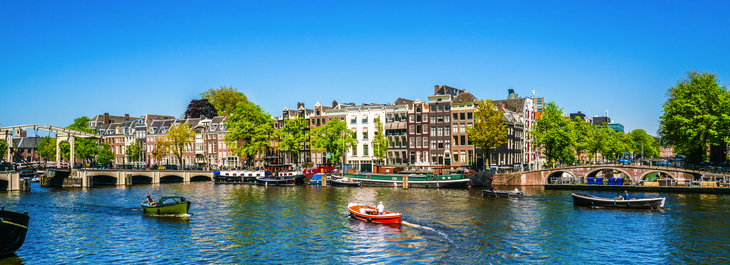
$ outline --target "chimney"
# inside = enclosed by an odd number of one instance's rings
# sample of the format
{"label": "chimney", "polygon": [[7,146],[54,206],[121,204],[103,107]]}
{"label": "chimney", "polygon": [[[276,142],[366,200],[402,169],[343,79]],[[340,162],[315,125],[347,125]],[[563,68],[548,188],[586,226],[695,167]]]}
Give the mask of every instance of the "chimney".
{"label": "chimney", "polygon": [[333,100],[332,104],[332,108],[335,108],[338,104],[336,100]]}
{"label": "chimney", "polygon": [[297,109],[302,108],[304,107],[304,103],[302,102],[298,102],[297,105]]}
{"label": "chimney", "polygon": [[124,117],[124,121],[130,120],[129,119],[129,114],[125,114]]}
{"label": "chimney", "polygon": [[20,137],[23,138],[27,137],[27,131],[23,130],[21,130],[20,133]]}
{"label": "chimney", "polygon": [[435,93],[436,95],[439,89],[439,86],[437,85],[435,85],[434,95]]}
{"label": "chimney", "polygon": [[579,114],[581,114],[581,111],[576,112]]}
{"label": "chimney", "polygon": [[103,121],[105,125],[108,124],[110,124],[109,113],[104,113],[103,117]]}

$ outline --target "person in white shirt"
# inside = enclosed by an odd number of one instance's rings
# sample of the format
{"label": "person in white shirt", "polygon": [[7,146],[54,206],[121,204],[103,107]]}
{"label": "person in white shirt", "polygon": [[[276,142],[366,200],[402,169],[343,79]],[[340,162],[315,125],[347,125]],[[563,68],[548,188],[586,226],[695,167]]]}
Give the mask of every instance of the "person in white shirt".
{"label": "person in white shirt", "polygon": [[519,192],[518,188],[515,188],[514,192],[517,193]]}
{"label": "person in white shirt", "polygon": [[378,204],[377,208],[379,216],[380,215],[384,214],[384,207],[382,203],[382,201]]}

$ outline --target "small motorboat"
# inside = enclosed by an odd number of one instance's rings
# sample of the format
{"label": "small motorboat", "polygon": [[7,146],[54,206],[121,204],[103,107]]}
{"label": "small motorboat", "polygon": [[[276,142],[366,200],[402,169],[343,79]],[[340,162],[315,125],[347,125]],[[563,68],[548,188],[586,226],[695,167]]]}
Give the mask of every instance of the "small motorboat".
{"label": "small motorboat", "polygon": [[524,193],[520,191],[512,191],[502,190],[491,189],[487,190],[482,190],[482,192],[483,196],[492,197],[523,197]]}
{"label": "small motorboat", "polygon": [[401,224],[401,213],[397,213],[385,211],[382,215],[377,214],[377,209],[373,207],[366,205],[352,204],[347,207],[350,213],[350,217],[367,222],[389,224]]}
{"label": "small motorboat", "polygon": [[575,207],[576,206],[609,207],[619,208],[642,209],[654,209],[663,208],[666,197],[639,199],[633,199],[627,200],[620,198],[608,198],[592,196],[593,195],[571,193]]}
{"label": "small motorboat", "polygon": [[178,215],[187,214],[189,210],[191,203],[184,197],[163,197],[156,203],[150,205],[146,202],[144,202],[140,205],[143,207],[143,213],[148,214],[169,214]]}
{"label": "small motorboat", "polygon": [[41,178],[40,177],[36,175],[36,177],[35,175],[32,179],[31,177],[31,182],[40,182]]}
{"label": "small motorboat", "polygon": [[28,230],[29,220],[30,218],[26,212],[22,213],[23,214],[10,211],[5,211],[3,206],[0,212],[0,236],[0,257],[13,254],[16,250],[20,248],[24,242]]}
{"label": "small motorboat", "polygon": [[362,182],[356,181],[354,179],[346,177],[344,177],[340,179],[332,179],[330,183],[334,186],[353,187],[360,187]]}

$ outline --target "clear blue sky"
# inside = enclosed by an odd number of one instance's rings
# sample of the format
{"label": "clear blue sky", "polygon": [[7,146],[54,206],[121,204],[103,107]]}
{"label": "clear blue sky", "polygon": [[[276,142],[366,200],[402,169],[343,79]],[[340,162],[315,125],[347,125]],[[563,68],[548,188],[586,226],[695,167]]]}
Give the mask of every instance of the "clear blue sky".
{"label": "clear blue sky", "polygon": [[690,69],[715,72],[723,83],[730,81],[730,1],[476,1],[472,2],[382,1],[197,1],[20,1],[0,0],[0,108],[0,125],[41,124],[68,126],[76,117],[103,114],[140,116],[146,113],[180,115],[201,92],[224,85],[235,87],[276,117],[284,107],[294,108],[299,101],[310,107],[318,101],[328,106],[331,102],[386,103],[400,97],[425,100],[436,84],[463,88],[480,98],[506,99],[509,87],[525,97],[535,90],[536,94],[556,103],[568,113],[577,111],[600,116],[608,109],[610,118],[625,125],[627,131],[641,128],[655,135],[666,91]]}

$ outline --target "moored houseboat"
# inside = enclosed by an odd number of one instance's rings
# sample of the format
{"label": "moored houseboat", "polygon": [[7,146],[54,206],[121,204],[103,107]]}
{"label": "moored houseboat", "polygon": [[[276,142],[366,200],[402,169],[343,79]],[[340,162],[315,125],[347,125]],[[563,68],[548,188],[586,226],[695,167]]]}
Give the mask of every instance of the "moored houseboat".
{"label": "moored houseboat", "polygon": [[586,194],[580,194],[573,193],[571,194],[575,206],[605,207],[618,208],[641,209],[656,209],[663,208],[666,197],[626,200],[622,198],[607,198],[594,196]]}
{"label": "moored houseboat", "polygon": [[258,178],[262,178],[266,176],[266,172],[262,170],[257,171],[235,170],[222,170],[220,171],[214,171],[214,182],[217,184],[224,184],[222,183],[231,184],[256,184]]}
{"label": "moored houseboat", "polygon": [[386,187],[401,186],[403,183],[404,177],[408,176],[408,186],[416,188],[465,188],[470,186],[470,179],[462,174],[424,174],[387,174],[365,173],[357,173],[355,174],[345,174],[344,176],[350,178],[355,181],[361,182],[361,186],[379,186]]}
{"label": "moored houseboat", "polygon": [[23,214],[10,211],[5,211],[3,207],[0,211],[0,257],[12,254],[23,245],[28,229],[30,217],[28,216],[27,212],[21,213]]}

